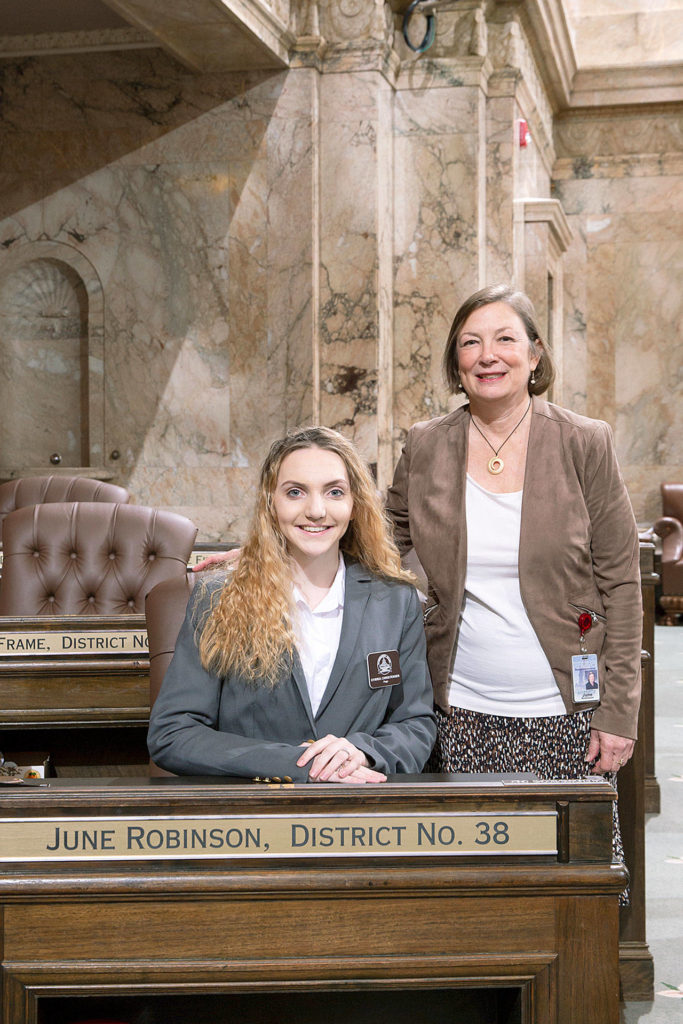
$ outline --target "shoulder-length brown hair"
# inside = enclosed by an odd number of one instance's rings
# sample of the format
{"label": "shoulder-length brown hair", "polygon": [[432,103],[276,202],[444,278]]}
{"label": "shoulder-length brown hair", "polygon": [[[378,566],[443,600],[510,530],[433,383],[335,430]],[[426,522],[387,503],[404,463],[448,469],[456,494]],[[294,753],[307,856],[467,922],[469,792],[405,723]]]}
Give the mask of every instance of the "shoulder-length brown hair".
{"label": "shoulder-length brown hair", "polygon": [[343,552],[373,572],[387,579],[414,583],[412,574],[402,569],[398,551],[390,536],[388,523],[375,485],[368,468],[353,444],[336,430],[315,426],[300,429],[273,443],[262,466],[255,510],[247,540],[242,549],[237,567],[228,574],[225,585],[216,594],[205,622],[200,624],[199,649],[202,666],[221,677],[233,671],[258,685],[275,686],[284,665],[292,659],[294,647],[291,598],[291,568],[285,540],[279,528],[273,508],[273,498],[280,468],[287,455],[300,449],[317,448],[333,452],[341,458],[347,470],[353,504],[353,517],[340,543]]}
{"label": "shoulder-length brown hair", "polygon": [[497,302],[503,302],[510,306],[522,321],[528,338],[532,354],[540,357],[533,374],[536,383],[529,382],[528,387],[529,394],[540,395],[550,388],[555,376],[555,370],[550,350],[541,337],[536,322],[536,315],[532,302],[525,293],[505,285],[498,285],[484,288],[470,296],[460,307],[456,313],[450,329],[443,358],[443,372],[450,391],[453,395],[463,389],[458,367],[458,340],[465,323],[472,313],[482,307]]}

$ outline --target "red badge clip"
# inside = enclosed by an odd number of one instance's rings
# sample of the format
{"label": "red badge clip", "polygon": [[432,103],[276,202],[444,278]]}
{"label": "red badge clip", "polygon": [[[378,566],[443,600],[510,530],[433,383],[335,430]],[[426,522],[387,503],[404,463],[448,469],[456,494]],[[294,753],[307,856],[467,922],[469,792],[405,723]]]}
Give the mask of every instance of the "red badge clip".
{"label": "red badge clip", "polygon": [[584,612],[579,615],[578,622],[581,638],[583,638],[586,633],[589,632],[592,627],[593,622],[592,617],[589,612]]}
{"label": "red badge clip", "polygon": [[585,641],[585,635],[591,630],[593,623],[593,619],[591,614],[587,612],[583,612],[579,615],[578,624],[580,632],[579,639],[579,647],[582,654],[587,654],[587,651]]}

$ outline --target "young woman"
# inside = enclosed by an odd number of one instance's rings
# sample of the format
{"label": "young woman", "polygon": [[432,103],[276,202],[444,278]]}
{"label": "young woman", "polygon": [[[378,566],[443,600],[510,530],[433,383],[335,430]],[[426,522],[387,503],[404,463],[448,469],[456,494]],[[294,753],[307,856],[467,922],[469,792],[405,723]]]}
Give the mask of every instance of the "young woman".
{"label": "young woman", "polygon": [[420,772],[436,739],[431,684],[426,664],[424,635],[419,598],[388,534],[383,511],[367,468],[351,443],[332,429],[313,427],[299,430],[274,443],[262,467],[257,505],[250,532],[236,567],[198,582],[176,645],[175,654],[151,714],[149,750],[156,764],[179,774],[214,774],[315,782],[360,783],[385,781],[387,773]]}

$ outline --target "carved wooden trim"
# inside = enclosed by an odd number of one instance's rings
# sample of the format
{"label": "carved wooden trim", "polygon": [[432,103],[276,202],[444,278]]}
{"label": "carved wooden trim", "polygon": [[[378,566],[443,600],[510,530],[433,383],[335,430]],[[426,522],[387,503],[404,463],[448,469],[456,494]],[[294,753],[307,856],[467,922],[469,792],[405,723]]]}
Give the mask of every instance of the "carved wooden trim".
{"label": "carved wooden trim", "polygon": [[412,989],[499,987],[520,988],[524,1024],[553,1024],[557,1023],[558,986],[556,954],[516,954],[509,956],[469,956],[327,957],[302,962],[292,958],[253,960],[243,963],[208,960],[170,961],[156,968],[149,960],[69,961],[38,964],[9,962],[4,971],[5,991],[4,1024],[37,1024],[40,998],[141,996],[160,995],[226,995],[242,993],[372,991],[401,988]]}

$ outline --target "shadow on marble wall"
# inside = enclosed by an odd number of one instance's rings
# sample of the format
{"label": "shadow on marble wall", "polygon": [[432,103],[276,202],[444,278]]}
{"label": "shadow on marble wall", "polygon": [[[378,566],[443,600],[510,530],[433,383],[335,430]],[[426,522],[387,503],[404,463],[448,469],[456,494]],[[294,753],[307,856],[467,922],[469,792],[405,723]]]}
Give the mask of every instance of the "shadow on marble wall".
{"label": "shadow on marble wall", "polygon": [[0,62],[1,116],[3,128],[3,145],[0,151],[0,218],[9,217],[98,170],[122,160],[165,163],[179,158],[175,142],[164,137],[182,127],[186,129],[183,144],[184,153],[197,157],[205,151],[217,157],[221,151],[243,149],[245,141],[257,153],[266,128],[263,118],[235,118],[231,127],[240,122],[243,138],[228,145],[220,111],[229,102],[239,111],[244,97],[254,86],[275,74],[269,71],[196,76],[157,49],[146,51],[114,52],[32,58]]}
{"label": "shadow on marble wall", "polygon": [[[310,105],[280,73],[266,71],[195,76],[158,50],[29,59],[0,65],[5,141],[0,153],[0,283],[39,254],[33,250],[48,243],[60,246],[60,259],[73,266],[87,259],[101,283],[104,297],[103,393],[104,417],[103,461],[140,502],[173,508],[192,516],[206,539],[231,539],[240,529],[248,493],[267,442],[286,425],[289,407],[303,409],[310,380],[301,372],[291,393],[285,396],[286,367],[299,362],[293,334],[306,318],[308,290],[292,283],[310,260],[310,232],[279,259],[274,285],[269,285],[269,263],[283,234],[282,220],[292,213],[280,201],[300,172],[310,182]],[[66,390],[58,336],[45,339],[40,364],[53,368],[54,393]],[[34,392],[22,398],[37,418],[45,414]],[[33,315],[43,317],[41,291],[35,290]],[[10,382],[0,366],[0,400]],[[50,408],[51,421],[57,429],[60,415]],[[72,391],[78,372],[71,364]]]}

